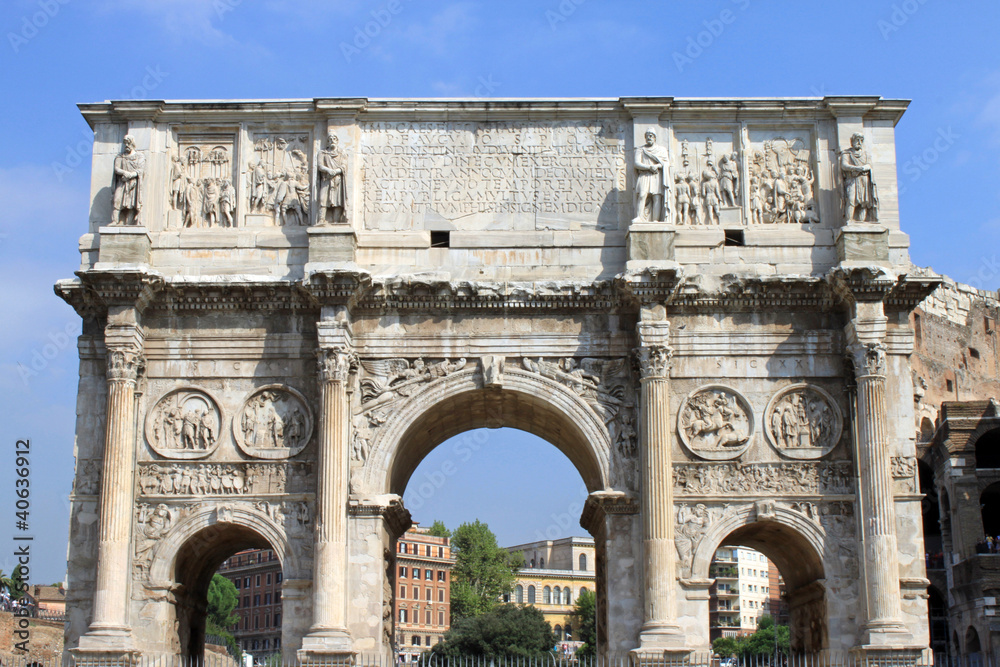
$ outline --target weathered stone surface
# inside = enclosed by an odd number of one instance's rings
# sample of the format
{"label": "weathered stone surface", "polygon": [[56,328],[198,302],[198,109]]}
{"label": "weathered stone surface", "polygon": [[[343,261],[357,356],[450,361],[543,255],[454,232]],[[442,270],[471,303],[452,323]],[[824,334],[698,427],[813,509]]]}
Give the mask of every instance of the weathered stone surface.
{"label": "weathered stone surface", "polygon": [[[81,241],[81,274],[56,288],[93,326],[82,335],[76,477],[72,500],[67,643],[82,655],[200,653],[200,598],[215,567],[240,547],[272,547],[282,561],[284,657],[309,660],[391,650],[394,541],[410,521],[400,499],[419,461],[448,437],[477,427],[516,427],[546,438],[574,463],[590,493],[583,520],[596,542],[600,650],[678,653],[708,648],[708,565],[719,544],[736,542],[761,550],[779,565],[788,585],[795,647],[807,651],[877,648],[912,655],[928,645],[919,501],[912,483],[912,334],[905,316],[938,282],[912,275],[897,215],[893,129],[906,103],[870,98],[795,100],[624,99],[411,101],[362,99],[200,103],[134,102],[82,106],[96,132],[90,225]],[[142,226],[112,225],[114,166],[127,133],[144,160]],[[847,222],[842,159],[860,131],[867,153],[856,160],[880,186],[877,220]],[[854,198],[853,217],[873,215]],[[142,358],[120,356],[129,344]]]}

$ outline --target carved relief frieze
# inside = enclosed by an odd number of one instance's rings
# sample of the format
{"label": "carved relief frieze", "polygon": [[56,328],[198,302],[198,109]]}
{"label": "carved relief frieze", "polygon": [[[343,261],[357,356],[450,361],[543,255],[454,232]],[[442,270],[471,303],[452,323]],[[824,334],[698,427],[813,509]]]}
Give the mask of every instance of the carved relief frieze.
{"label": "carved relief frieze", "polygon": [[793,223],[797,224],[819,222],[819,209],[815,196],[816,184],[811,147],[812,139],[808,132],[790,133],[775,137],[772,132],[750,131],[749,182],[750,223],[756,224]]}
{"label": "carved relief frieze", "polygon": [[222,416],[218,404],[208,393],[199,389],[184,388],[171,391],[158,400],[154,406],[147,414],[145,424],[146,443],[159,455],[171,459],[198,459],[207,457],[218,448]]}
{"label": "carved relief frieze", "polygon": [[680,503],[676,509],[675,537],[674,541],[680,567],[680,577],[685,578],[690,578],[694,554],[709,527],[733,513],[736,509],[730,504],[717,505],[698,503],[692,507],[685,503]]}
{"label": "carved relief frieze", "polygon": [[783,456],[794,459],[815,459],[826,455],[840,442],[843,422],[842,414],[835,400],[821,388],[805,384],[796,384],[780,390],[770,401],[765,411],[765,433],[770,444]]}
{"label": "carved relief frieze", "polygon": [[289,476],[300,478],[310,474],[312,467],[308,464],[234,463],[230,464],[144,463],[139,465],[139,493],[143,496],[223,496],[277,494],[289,492]]}
{"label": "carved relief frieze", "polygon": [[281,385],[268,385],[258,389],[249,396],[233,420],[233,430],[236,441],[241,450],[251,457],[266,459],[282,459],[294,456],[301,452],[311,438],[313,430],[313,417],[307,401],[300,393],[289,387]]}
{"label": "carved relief frieze", "polygon": [[747,449],[754,431],[754,420],[752,410],[746,399],[732,388],[716,385],[709,385],[692,392],[682,403],[678,412],[678,430],[681,440],[688,449],[698,457],[709,460],[725,460],[737,458]]}
{"label": "carved relief frieze", "polygon": [[720,496],[769,494],[802,495],[814,495],[822,493],[839,494],[853,494],[853,473],[851,463],[847,461],[830,462],[761,463],[741,465],[736,463],[706,464],[674,464],[673,471],[675,493],[679,495]]}
{"label": "carved relief frieze", "polygon": [[146,155],[137,149],[134,136],[126,135],[123,140],[122,151],[115,157],[113,169],[113,209],[111,225],[137,226],[142,224],[143,190],[146,167]]}
{"label": "carved relief frieze", "polygon": [[673,173],[673,206],[675,223],[679,225],[696,225],[743,224],[743,211],[740,196],[741,181],[739,156],[732,133],[700,133],[679,132],[676,136],[678,144]]}
{"label": "carved relief frieze", "polygon": [[171,510],[165,503],[160,503],[153,507],[146,503],[139,503],[136,508],[135,552],[133,562],[133,572],[138,577],[147,577],[153,550],[162,538],[168,533],[176,518],[177,510]]}
{"label": "carved relief frieze", "polygon": [[890,464],[894,485],[895,491],[899,493],[912,493],[916,492],[917,459],[913,456],[893,456],[890,460]]}
{"label": "carved relief frieze", "polygon": [[310,221],[310,187],[311,139],[307,132],[295,133],[253,132],[252,136],[253,150],[248,166],[248,224],[259,225],[308,225]]}
{"label": "carved relief frieze", "polygon": [[235,227],[234,216],[236,203],[234,147],[235,143],[233,134],[178,136],[176,154],[172,156],[169,183],[170,212],[169,217],[169,226],[187,228]]}
{"label": "carved relief frieze", "polygon": [[430,363],[421,357],[412,361],[401,358],[380,360],[360,360],[365,375],[360,379],[360,387],[363,405],[374,402],[368,409],[388,403],[398,398],[411,396],[419,390],[423,384],[445,377],[466,368],[468,361],[464,358],[454,360],[446,359]]}
{"label": "carved relief frieze", "polygon": [[100,479],[103,461],[92,459],[84,460],[80,459],[77,464],[77,474],[74,481],[73,493],[77,495],[95,495],[99,493],[100,487]]}

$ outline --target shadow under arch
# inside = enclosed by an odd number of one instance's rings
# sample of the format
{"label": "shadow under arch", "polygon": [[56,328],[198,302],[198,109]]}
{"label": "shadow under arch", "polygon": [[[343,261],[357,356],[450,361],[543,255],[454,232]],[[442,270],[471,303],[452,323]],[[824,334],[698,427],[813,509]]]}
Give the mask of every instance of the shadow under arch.
{"label": "shadow under arch", "polygon": [[190,658],[201,658],[204,654],[208,588],[213,576],[223,562],[235,553],[247,549],[272,549],[279,560],[286,578],[299,578],[301,574],[297,556],[290,548],[283,529],[268,516],[243,506],[222,505],[198,509],[177,523],[156,547],[150,564],[149,577],[151,587],[173,591],[169,598],[174,604],[174,624],[178,634],[172,652]]}
{"label": "shadow under arch", "polygon": [[502,387],[483,388],[480,370],[463,370],[431,383],[421,392],[404,400],[395,407],[371,444],[371,451],[361,476],[361,490],[371,493],[392,493],[402,495],[411,476],[421,461],[436,447],[449,438],[471,429],[510,427],[532,433],[557,447],[574,465],[590,492],[613,488],[610,458],[610,440],[607,427],[588,404],[562,384],[520,369],[510,368],[504,371]]}
{"label": "shadow under arch", "polygon": [[754,506],[750,505],[725,516],[707,530],[694,552],[691,573],[692,579],[708,579],[710,565],[717,549],[725,545],[748,547],[762,553],[776,565],[785,582],[790,615],[789,622],[791,649],[795,652],[816,652],[829,648],[829,621],[826,606],[825,570],[823,557],[826,534],[818,524],[796,511],[775,506],[766,517],[759,516]]}

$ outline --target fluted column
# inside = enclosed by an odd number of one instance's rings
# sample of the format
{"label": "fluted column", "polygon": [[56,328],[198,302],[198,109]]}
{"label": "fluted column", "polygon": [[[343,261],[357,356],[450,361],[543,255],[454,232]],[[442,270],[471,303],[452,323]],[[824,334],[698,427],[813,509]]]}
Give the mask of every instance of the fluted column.
{"label": "fluted column", "polygon": [[859,490],[862,512],[862,527],[864,546],[864,569],[867,604],[867,619],[866,630],[870,633],[902,631],[897,542],[895,531],[895,515],[889,445],[887,437],[886,390],[886,348],[881,342],[854,342],[848,349],[853,365],[857,384],[856,407],[856,451],[859,474]]}
{"label": "fluted column", "polygon": [[672,351],[666,344],[666,325],[660,335],[652,335],[640,324],[640,339],[644,344],[637,351],[641,376],[640,417],[641,485],[641,511],[643,526],[643,548],[645,560],[645,592],[643,624],[640,636],[640,650],[666,648],[678,645],[681,635],[676,620],[676,554],[674,542],[674,521],[670,418],[669,377]]}
{"label": "fluted column", "polygon": [[101,476],[99,530],[96,588],[92,623],[87,634],[101,636],[114,635],[127,636],[130,631],[128,620],[128,584],[131,571],[130,535],[133,501],[135,449],[135,396],[137,380],[144,362],[140,344],[109,345],[107,352],[107,394],[105,444]]}
{"label": "fluted column", "polygon": [[313,575],[313,624],[302,645],[303,651],[314,654],[335,654],[350,653],[352,645],[347,628],[348,566],[347,539],[347,511],[349,467],[348,450],[350,415],[348,384],[351,371],[356,364],[355,354],[345,347],[322,348],[319,353],[320,399],[318,468]]}

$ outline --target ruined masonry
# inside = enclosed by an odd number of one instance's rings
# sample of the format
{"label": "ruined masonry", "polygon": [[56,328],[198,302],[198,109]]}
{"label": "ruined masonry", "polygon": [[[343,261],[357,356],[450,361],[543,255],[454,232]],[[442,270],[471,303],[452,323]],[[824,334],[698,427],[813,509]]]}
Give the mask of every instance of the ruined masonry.
{"label": "ruined masonry", "polygon": [[80,239],[80,271],[54,288],[83,317],[66,643],[80,662],[120,657],[203,654],[206,588],[219,563],[241,548],[274,548],[283,570],[283,657],[308,661],[392,651],[395,542],[411,522],[400,498],[415,467],[440,442],[469,428],[511,426],[537,434],[568,455],[590,491],[580,522],[596,540],[599,651],[657,658],[709,649],[709,563],[718,545],[739,544],[759,550],[778,565],[788,588],[793,650],[810,653],[845,651],[915,660],[928,648],[927,584],[916,472],[910,312],[941,280],[911,266],[899,219],[893,130],[907,103],[870,96],[811,99],[706,100],[669,98],[469,100],[130,101],[80,105],[95,134],[89,225]]}

